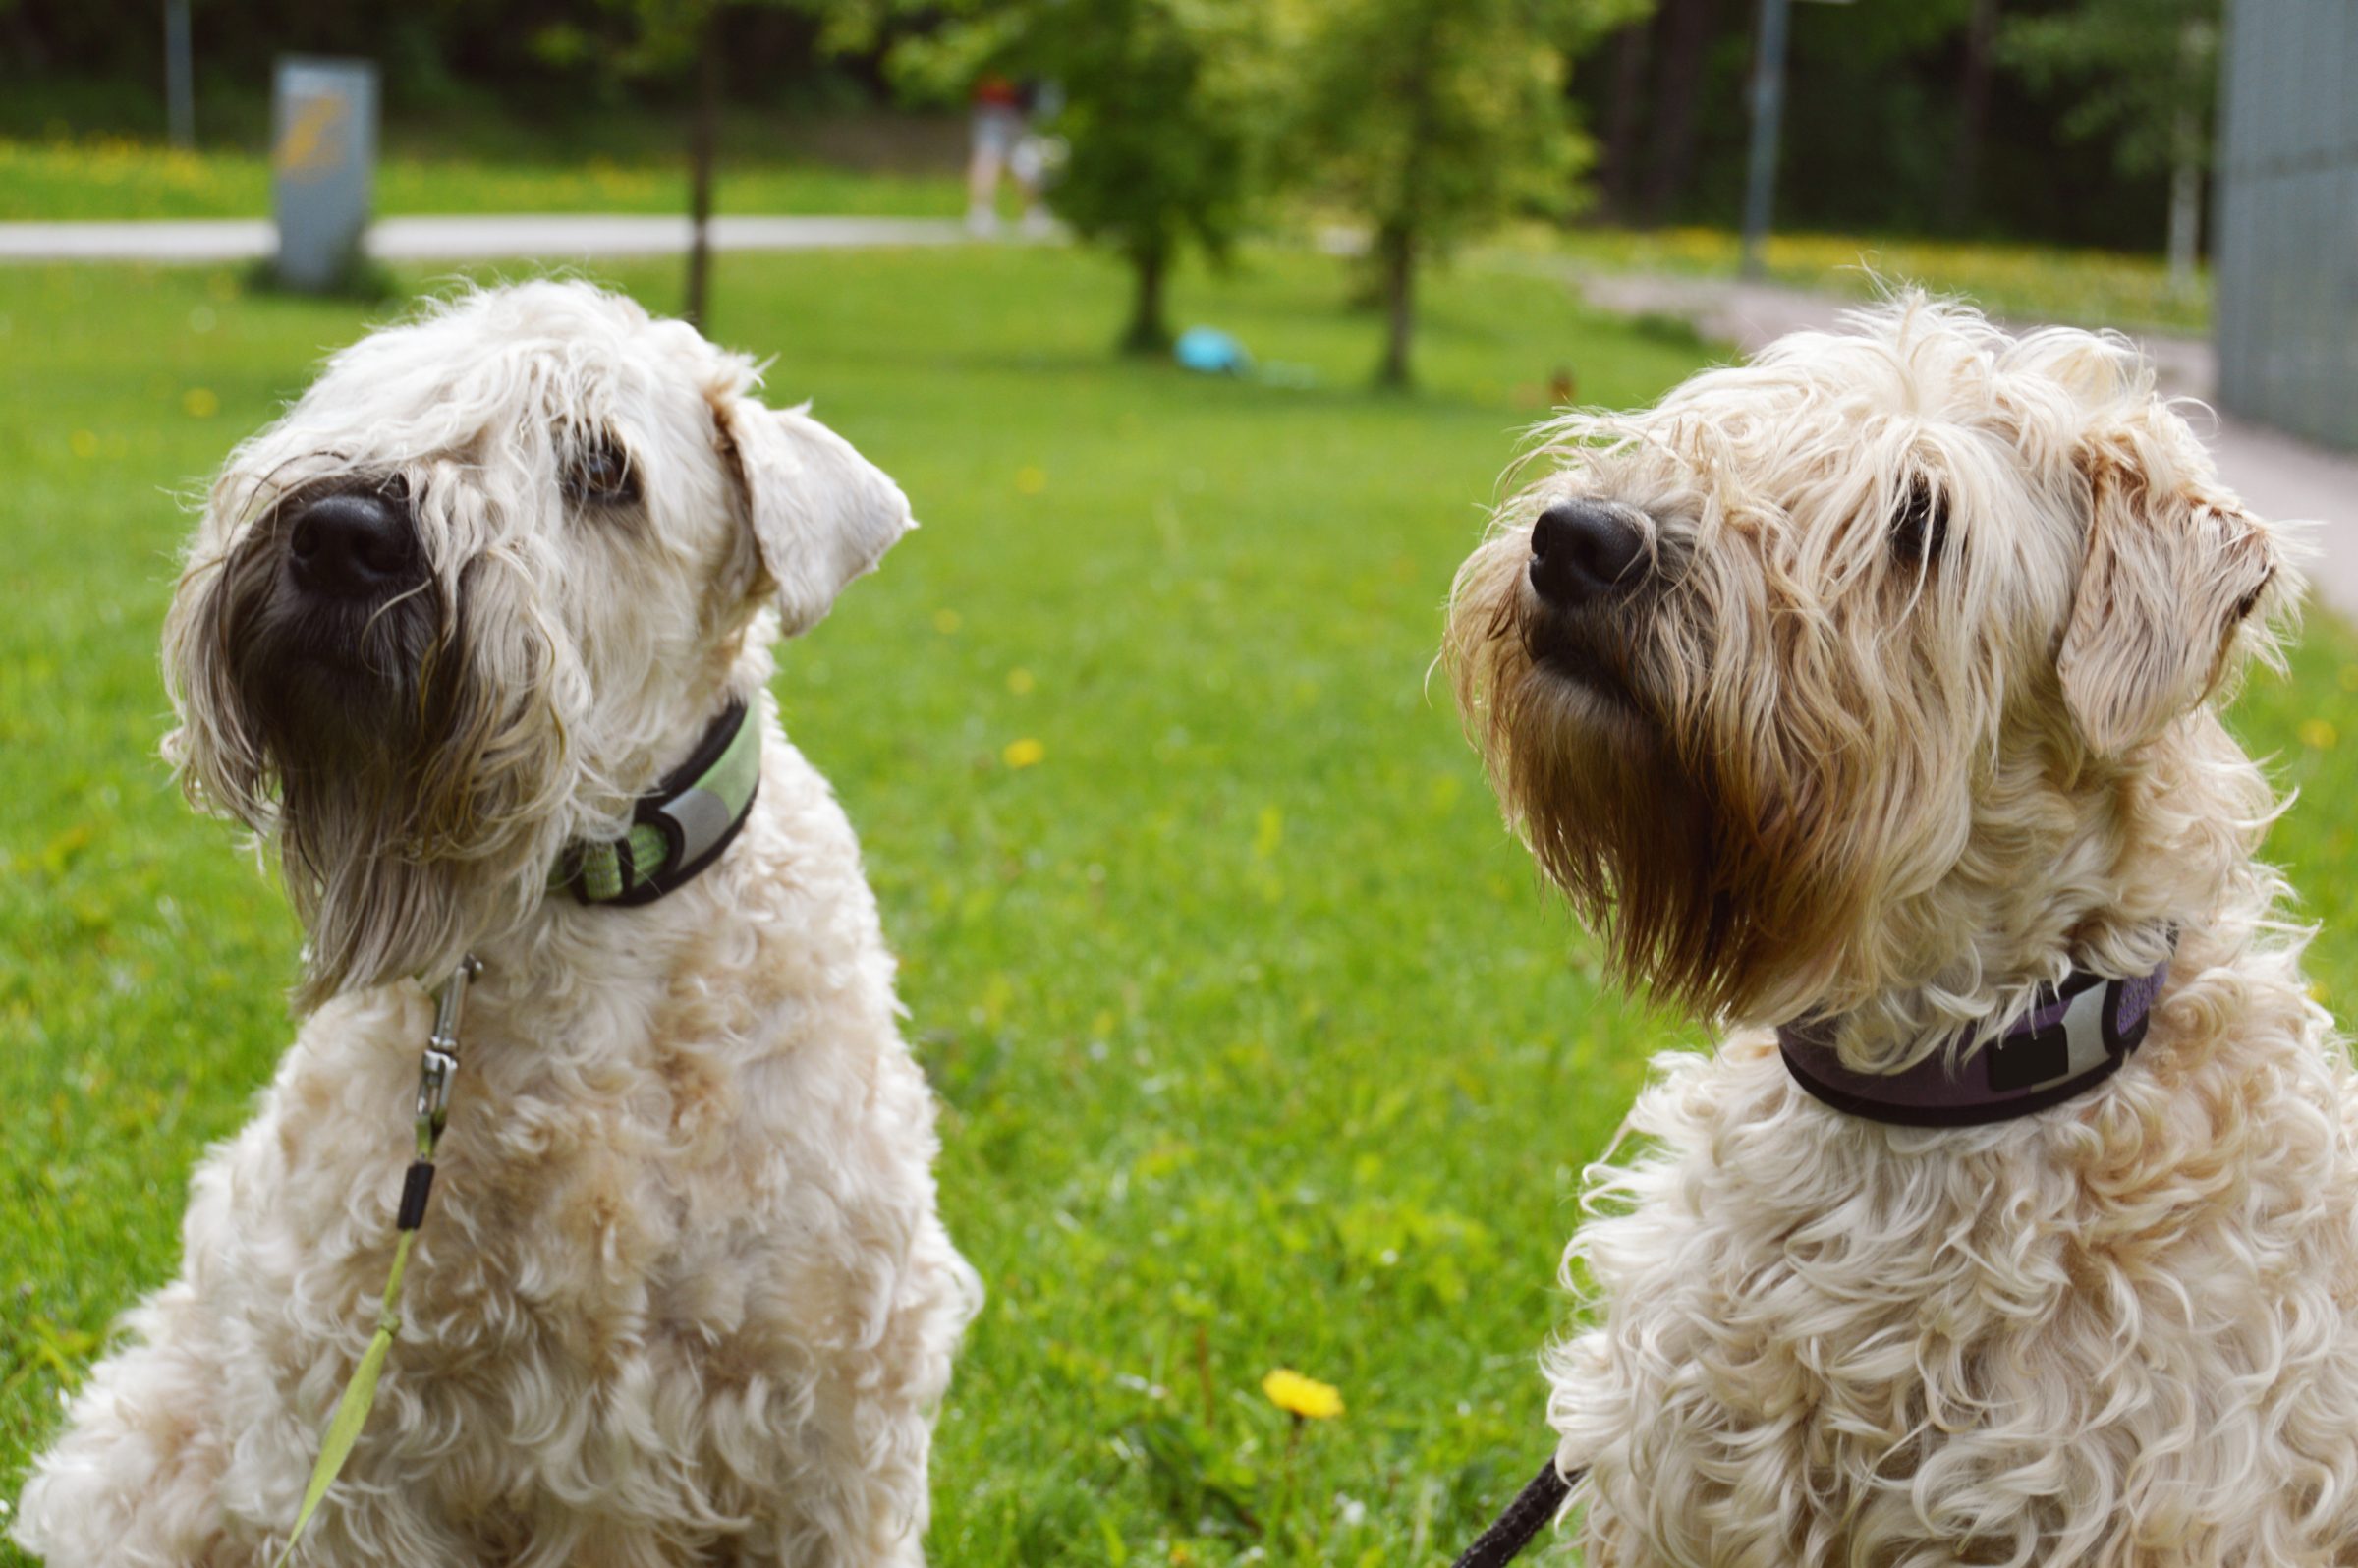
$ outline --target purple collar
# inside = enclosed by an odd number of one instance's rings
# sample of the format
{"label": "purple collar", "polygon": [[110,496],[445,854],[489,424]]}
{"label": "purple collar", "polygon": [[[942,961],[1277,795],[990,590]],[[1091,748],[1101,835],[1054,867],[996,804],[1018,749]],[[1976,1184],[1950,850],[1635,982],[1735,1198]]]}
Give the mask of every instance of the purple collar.
{"label": "purple collar", "polygon": [[1816,1019],[1777,1030],[1783,1062],[1800,1088],[1838,1111],[1878,1121],[1915,1127],[1956,1127],[1989,1124],[2034,1113],[2079,1094],[2109,1077],[2145,1039],[2151,1008],[2168,973],[2172,957],[2166,956],[2150,974],[2128,979],[2110,979],[2076,970],[2022,1020],[1976,1054],[1952,1065],[1945,1049],[1893,1074],[1864,1073],[1844,1066],[1837,1057],[1830,1027]]}

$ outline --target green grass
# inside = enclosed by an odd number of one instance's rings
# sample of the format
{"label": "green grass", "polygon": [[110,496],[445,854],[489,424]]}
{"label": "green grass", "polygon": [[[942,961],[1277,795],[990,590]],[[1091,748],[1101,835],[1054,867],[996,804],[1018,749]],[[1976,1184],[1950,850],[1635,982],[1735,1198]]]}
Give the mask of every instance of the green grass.
{"label": "green grass", "polygon": [[[1546,1448],[1535,1351],[1561,1315],[1551,1282],[1579,1167],[1601,1148],[1656,1047],[1691,1036],[1603,992],[1593,957],[1507,840],[1443,698],[1426,689],[1442,592],[1551,367],[1572,359],[1589,399],[1635,403],[1690,370],[1699,351],[1585,312],[1544,280],[1467,271],[1434,280],[1416,397],[1365,393],[1376,327],[1339,308],[1351,282],[1338,262],[1258,254],[1232,279],[1183,278],[1177,316],[1234,329],[1265,360],[1308,367],[1310,388],[1205,379],[1106,358],[1123,281],[1097,261],[1058,251],[720,258],[715,335],[778,358],[773,394],[803,396],[902,480],[926,525],[783,662],[789,730],[836,783],[866,842],[922,1056],[944,1101],[946,1217],[992,1293],[961,1363],[936,1452],[935,1562],[994,1564],[1436,1561],[1462,1545]],[[0,1197],[18,1220],[0,1233],[0,1498],[120,1309],[172,1271],[185,1178],[203,1146],[235,1129],[284,1042],[296,932],[228,831],[188,814],[152,756],[166,717],[154,653],[186,489],[364,322],[349,307],[242,295],[226,272],[0,268],[0,358],[36,372],[0,379]],[[2320,618],[2288,683],[2256,684],[2240,722],[2307,792],[2275,841],[2330,929],[2315,957],[2329,994],[2358,996],[2358,640]],[[1347,1412],[1296,1434],[1258,1389],[1282,1365],[1339,1385]],[[677,304],[669,265],[611,274],[660,309]]]}
{"label": "green grass", "polygon": [[[1771,237],[1764,256],[1768,275],[1778,283],[1863,298],[1874,293],[1879,280],[1919,282],[1936,291],[1967,295],[1993,313],[2029,323],[2055,322],[2200,337],[2210,330],[2213,280],[2203,271],[2190,291],[2171,288],[2163,261],[2158,255],[2023,245],[1858,235],[1782,234]],[[1583,270],[1735,276],[1740,258],[1739,237],[1726,230],[1692,228],[1645,232],[1600,229],[1526,231],[1509,242],[1514,251],[1568,259]]]}
{"label": "green grass", "polygon": [[[148,141],[110,138],[0,139],[0,221],[261,217],[270,212],[270,170],[266,156],[251,151],[182,151]],[[499,159],[425,149],[389,152],[377,168],[374,208],[379,214],[554,212],[680,213],[688,209],[685,157],[651,151],[565,159],[543,151]],[[715,204],[719,212],[954,217],[964,210],[963,185],[953,174],[860,171],[808,159],[752,155],[722,162],[715,181]]]}

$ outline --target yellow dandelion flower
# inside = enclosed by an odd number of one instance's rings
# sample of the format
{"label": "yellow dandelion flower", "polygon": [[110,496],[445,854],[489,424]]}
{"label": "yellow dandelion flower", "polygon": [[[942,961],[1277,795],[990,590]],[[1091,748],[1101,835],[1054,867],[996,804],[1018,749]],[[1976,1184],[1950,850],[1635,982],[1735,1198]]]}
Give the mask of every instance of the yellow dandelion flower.
{"label": "yellow dandelion flower", "polygon": [[184,393],[181,401],[186,415],[196,419],[209,419],[219,412],[219,400],[216,394],[208,388],[199,386],[190,388]]}
{"label": "yellow dandelion flower", "polygon": [[99,452],[100,444],[96,433],[86,429],[78,429],[71,433],[70,446],[75,457],[85,459],[95,457]]}
{"label": "yellow dandelion flower", "polygon": [[2322,718],[2312,718],[2300,724],[2298,733],[2301,744],[2313,750],[2323,751],[2333,749],[2338,739],[2335,727],[2329,721]]}
{"label": "yellow dandelion flower", "polygon": [[1004,750],[1002,756],[1005,765],[1011,769],[1029,768],[1043,760],[1045,753],[1043,744],[1036,739],[1027,737],[1012,742]]}
{"label": "yellow dandelion flower", "polygon": [[1045,489],[1046,479],[1044,470],[1036,465],[1026,465],[1018,470],[1015,479],[1015,485],[1019,492],[1027,496],[1039,494]]}
{"label": "yellow dandelion flower", "polygon": [[1263,1392],[1278,1407],[1298,1419],[1326,1420],[1342,1414],[1344,1406],[1338,1389],[1288,1369],[1279,1368],[1268,1372],[1262,1382]]}
{"label": "yellow dandelion flower", "polygon": [[932,619],[935,630],[942,635],[953,635],[958,632],[962,624],[962,617],[955,609],[943,608],[934,612]]}
{"label": "yellow dandelion flower", "polygon": [[1006,685],[1009,692],[1019,696],[1029,695],[1036,687],[1036,676],[1026,667],[1015,667],[1009,671],[1006,677]]}

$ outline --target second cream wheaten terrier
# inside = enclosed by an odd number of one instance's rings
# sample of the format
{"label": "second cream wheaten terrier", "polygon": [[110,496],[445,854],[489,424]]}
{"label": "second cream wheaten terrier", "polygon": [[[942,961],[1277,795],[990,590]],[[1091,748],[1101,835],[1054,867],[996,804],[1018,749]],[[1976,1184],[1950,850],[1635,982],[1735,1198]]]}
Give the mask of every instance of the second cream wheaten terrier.
{"label": "second cream wheaten terrier", "polygon": [[892,967],[852,831],[825,782],[784,737],[767,688],[773,638],[805,632],[911,525],[895,485],[814,419],[756,402],[751,363],[587,284],[545,282],[465,295],[343,351],[282,420],[239,449],[214,486],[166,627],[166,666],[181,724],[167,746],[195,799],[253,827],[278,862],[308,935],[301,1028],[251,1126],[206,1156],[195,1179],[179,1275],[129,1316],[125,1341],[93,1371],[21,1497],[16,1539],[57,1568],[261,1568],[285,1542],[338,1395],[375,1326],[413,1138],[411,1108],[436,1008],[422,986],[478,958],[434,1182],[376,1405],[297,1561],[411,1568],[918,1564],[926,1517],[929,1431],[980,1285],[935,1217],[933,1101],[897,1030]]}
{"label": "second cream wheaten terrier", "polygon": [[2298,593],[2283,535],[2222,489],[2202,446],[2123,340],[2060,329],[2010,338],[1969,311],[1906,297],[1690,381],[1645,412],[1567,417],[1544,445],[1547,474],[1508,506],[1456,582],[1447,646],[1462,704],[1509,815],[1544,869],[1599,928],[1623,978],[1725,1028],[1716,1050],[1661,1057],[1613,1156],[1594,1170],[1565,1273],[1585,1313],[1547,1360],[1556,1453],[1591,1567],[2358,1564],[2358,1091],[2345,1050],[2303,980],[2285,884],[2255,853],[2279,802],[2217,715],[2219,697]]}

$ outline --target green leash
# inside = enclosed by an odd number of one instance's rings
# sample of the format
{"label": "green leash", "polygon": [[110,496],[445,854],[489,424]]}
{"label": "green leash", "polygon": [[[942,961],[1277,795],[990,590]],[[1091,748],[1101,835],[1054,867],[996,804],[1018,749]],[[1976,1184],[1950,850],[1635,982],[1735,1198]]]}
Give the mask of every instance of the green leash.
{"label": "green leash", "polygon": [[412,1245],[424,1215],[434,1173],[433,1157],[446,1122],[451,1082],[459,1065],[458,1027],[468,982],[480,975],[481,963],[468,954],[438,994],[436,1023],[422,1055],[416,1112],[417,1156],[407,1171],[398,1213],[396,1249],[378,1314],[376,1329],[341,1397],[327,1428],[291,1534],[273,1568],[286,1568],[310,1520],[346,1463],[371,1409],[383,1367],[400,1326],[399,1298]]}

